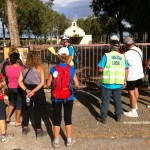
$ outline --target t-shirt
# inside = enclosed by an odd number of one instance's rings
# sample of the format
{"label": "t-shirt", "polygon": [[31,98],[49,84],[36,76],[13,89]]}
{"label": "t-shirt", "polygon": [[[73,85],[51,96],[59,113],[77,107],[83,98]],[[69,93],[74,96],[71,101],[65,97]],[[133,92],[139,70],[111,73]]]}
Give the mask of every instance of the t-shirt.
{"label": "t-shirt", "polygon": [[[72,56],[73,58],[74,50],[73,48],[70,44],[68,47],[69,52],[69,56]],[[73,66],[74,64],[74,62],[72,60],[70,63],[70,66]]]}
{"label": "t-shirt", "polygon": [[23,67],[19,65],[15,67],[10,65],[11,66],[7,65],[9,66],[6,66],[6,75],[8,79],[8,87],[11,88],[19,88],[18,80],[20,73],[20,72],[22,68]]}
{"label": "t-shirt", "polygon": [[[74,66],[70,66],[70,78],[72,82],[74,77],[75,73],[75,69]],[[72,92],[72,94],[67,100],[67,101],[70,100],[74,100],[74,92],[72,87],[72,83],[70,83],[70,87]],[[53,77],[53,74],[56,70],[55,66],[50,69],[50,73]],[[61,67],[66,67],[67,64],[66,63],[62,63],[58,65]],[[50,100],[55,101],[55,98],[53,97],[50,98],[52,99]],[[56,100],[59,101],[65,101],[63,100]]]}
{"label": "t-shirt", "polygon": [[[127,61],[129,65],[128,72],[127,82],[128,81],[134,81],[140,79],[144,77],[142,62],[143,55],[141,50],[139,50],[141,49],[135,46],[134,46],[131,48],[129,49],[135,49],[133,50],[129,50],[124,54]],[[134,51],[135,50],[137,51]]]}
{"label": "t-shirt", "polygon": [[[108,89],[115,89],[123,87],[122,86],[122,84],[105,84],[100,82],[100,86],[101,85]],[[107,60],[107,58],[105,54],[104,54],[102,58],[98,64],[99,69],[100,68],[104,68],[106,64]],[[126,60],[125,62],[125,69],[129,68],[128,67],[128,64]]]}
{"label": "t-shirt", "polygon": [[29,70],[29,69],[25,67],[25,69],[23,71],[23,77],[27,76],[26,77],[24,80],[24,83],[27,84],[32,84],[37,85],[41,83],[41,76],[39,71],[35,68],[33,68]]}

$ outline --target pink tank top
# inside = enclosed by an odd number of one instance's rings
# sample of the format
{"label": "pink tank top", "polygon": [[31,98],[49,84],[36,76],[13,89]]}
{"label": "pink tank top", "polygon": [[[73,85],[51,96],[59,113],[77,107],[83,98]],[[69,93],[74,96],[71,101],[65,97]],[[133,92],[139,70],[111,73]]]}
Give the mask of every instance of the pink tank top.
{"label": "pink tank top", "polygon": [[8,87],[11,88],[18,88],[19,87],[18,80],[20,72],[22,68],[22,66],[19,66],[19,65],[15,67],[13,66],[6,66],[6,75],[8,79]]}

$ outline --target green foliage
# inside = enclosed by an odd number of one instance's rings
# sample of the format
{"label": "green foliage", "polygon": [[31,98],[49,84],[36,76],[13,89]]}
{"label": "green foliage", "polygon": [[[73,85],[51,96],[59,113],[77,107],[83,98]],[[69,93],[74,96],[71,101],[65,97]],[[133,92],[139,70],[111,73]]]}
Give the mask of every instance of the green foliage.
{"label": "green foliage", "polygon": [[[51,7],[52,7],[53,3],[54,0],[50,0],[45,3],[41,0],[14,0],[16,1],[17,11],[17,16],[19,32],[20,36],[24,35],[25,33],[28,37],[32,37],[30,36],[34,35],[37,37],[43,37],[41,36],[47,37],[48,35],[59,34],[63,34],[63,33],[69,22],[64,15],[61,15],[55,11],[53,11]],[[2,14],[6,13],[6,7],[5,0],[0,0],[0,17],[7,27],[7,23],[6,21],[4,22],[4,18],[6,18],[6,14],[5,16]],[[57,28],[57,32],[56,30]]]}
{"label": "green foliage", "polygon": [[[104,0],[93,0],[91,4],[91,7],[96,16],[101,17],[101,19],[105,22],[103,26],[105,26],[103,31],[108,33],[109,34],[113,32],[120,32],[121,41],[123,40],[122,33],[124,31],[128,31],[132,34],[137,33],[139,41],[142,41],[143,34],[146,32],[150,35],[150,28],[149,29],[150,19],[149,13],[150,7],[150,1],[148,0]],[[128,28],[124,26],[123,21],[127,21],[131,26],[131,28]],[[148,37],[148,41],[150,41],[150,36]],[[113,18],[113,23],[112,21]]]}
{"label": "green foliage", "polygon": [[95,43],[104,42],[102,39],[104,31],[103,33],[104,28],[103,30],[103,24],[100,19],[96,17],[93,15],[94,16],[89,16],[85,19],[82,18],[77,20],[77,22],[78,26],[82,28],[85,32],[87,34],[91,34],[92,36],[92,42]]}

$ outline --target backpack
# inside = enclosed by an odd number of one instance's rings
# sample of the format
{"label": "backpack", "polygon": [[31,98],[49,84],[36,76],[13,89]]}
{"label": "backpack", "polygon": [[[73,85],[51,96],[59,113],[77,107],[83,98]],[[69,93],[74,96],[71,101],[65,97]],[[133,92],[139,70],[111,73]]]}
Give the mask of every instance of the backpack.
{"label": "backpack", "polygon": [[77,50],[77,46],[68,45],[70,46],[67,47],[71,46],[72,47],[74,51],[73,60],[74,64],[77,64],[79,61],[80,52],[78,48]]}
{"label": "backpack", "polygon": [[69,98],[70,97],[72,93],[71,94],[70,83],[71,79],[70,78],[70,66],[68,63],[66,67],[61,67],[58,65],[56,65],[56,70],[53,74],[53,81],[52,92],[52,96],[56,99],[61,99],[65,100]]}

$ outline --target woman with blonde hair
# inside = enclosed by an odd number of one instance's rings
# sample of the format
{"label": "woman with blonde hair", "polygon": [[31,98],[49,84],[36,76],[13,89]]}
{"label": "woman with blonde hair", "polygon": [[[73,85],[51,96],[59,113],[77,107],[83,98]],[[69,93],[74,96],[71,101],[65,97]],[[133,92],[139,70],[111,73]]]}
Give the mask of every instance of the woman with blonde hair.
{"label": "woman with blonde hair", "polygon": [[[40,57],[39,53],[36,51],[30,51],[27,56],[26,64],[24,68],[21,72],[19,78],[19,84],[20,86],[23,90],[23,104],[22,111],[23,116],[22,125],[23,129],[22,131],[22,135],[27,135],[29,131],[28,125],[29,123],[29,119],[31,114],[32,106],[34,109],[34,115],[35,125],[36,135],[37,139],[41,137],[43,135],[43,131],[41,125],[41,112],[43,108],[45,108],[46,103],[46,99],[43,87],[45,82],[45,73],[44,68],[41,64]],[[28,100],[30,101],[27,101]]]}
{"label": "woman with blonde hair", "polygon": [[77,88],[79,84],[78,81],[75,71],[75,70],[74,66],[69,66],[71,65],[67,64],[69,57],[69,53],[68,48],[64,47],[63,47],[59,49],[58,53],[58,57],[60,61],[60,64],[55,66],[51,68],[47,84],[48,87],[52,86],[52,94],[51,98],[53,110],[53,128],[54,140],[52,144],[54,148],[58,148],[59,146],[60,128],[62,116],[62,106],[64,110],[64,118],[67,137],[67,141],[66,146],[68,147],[73,145],[76,139],[72,138],[72,113],[74,98],[74,93],[72,85],[73,81],[76,88]]}

